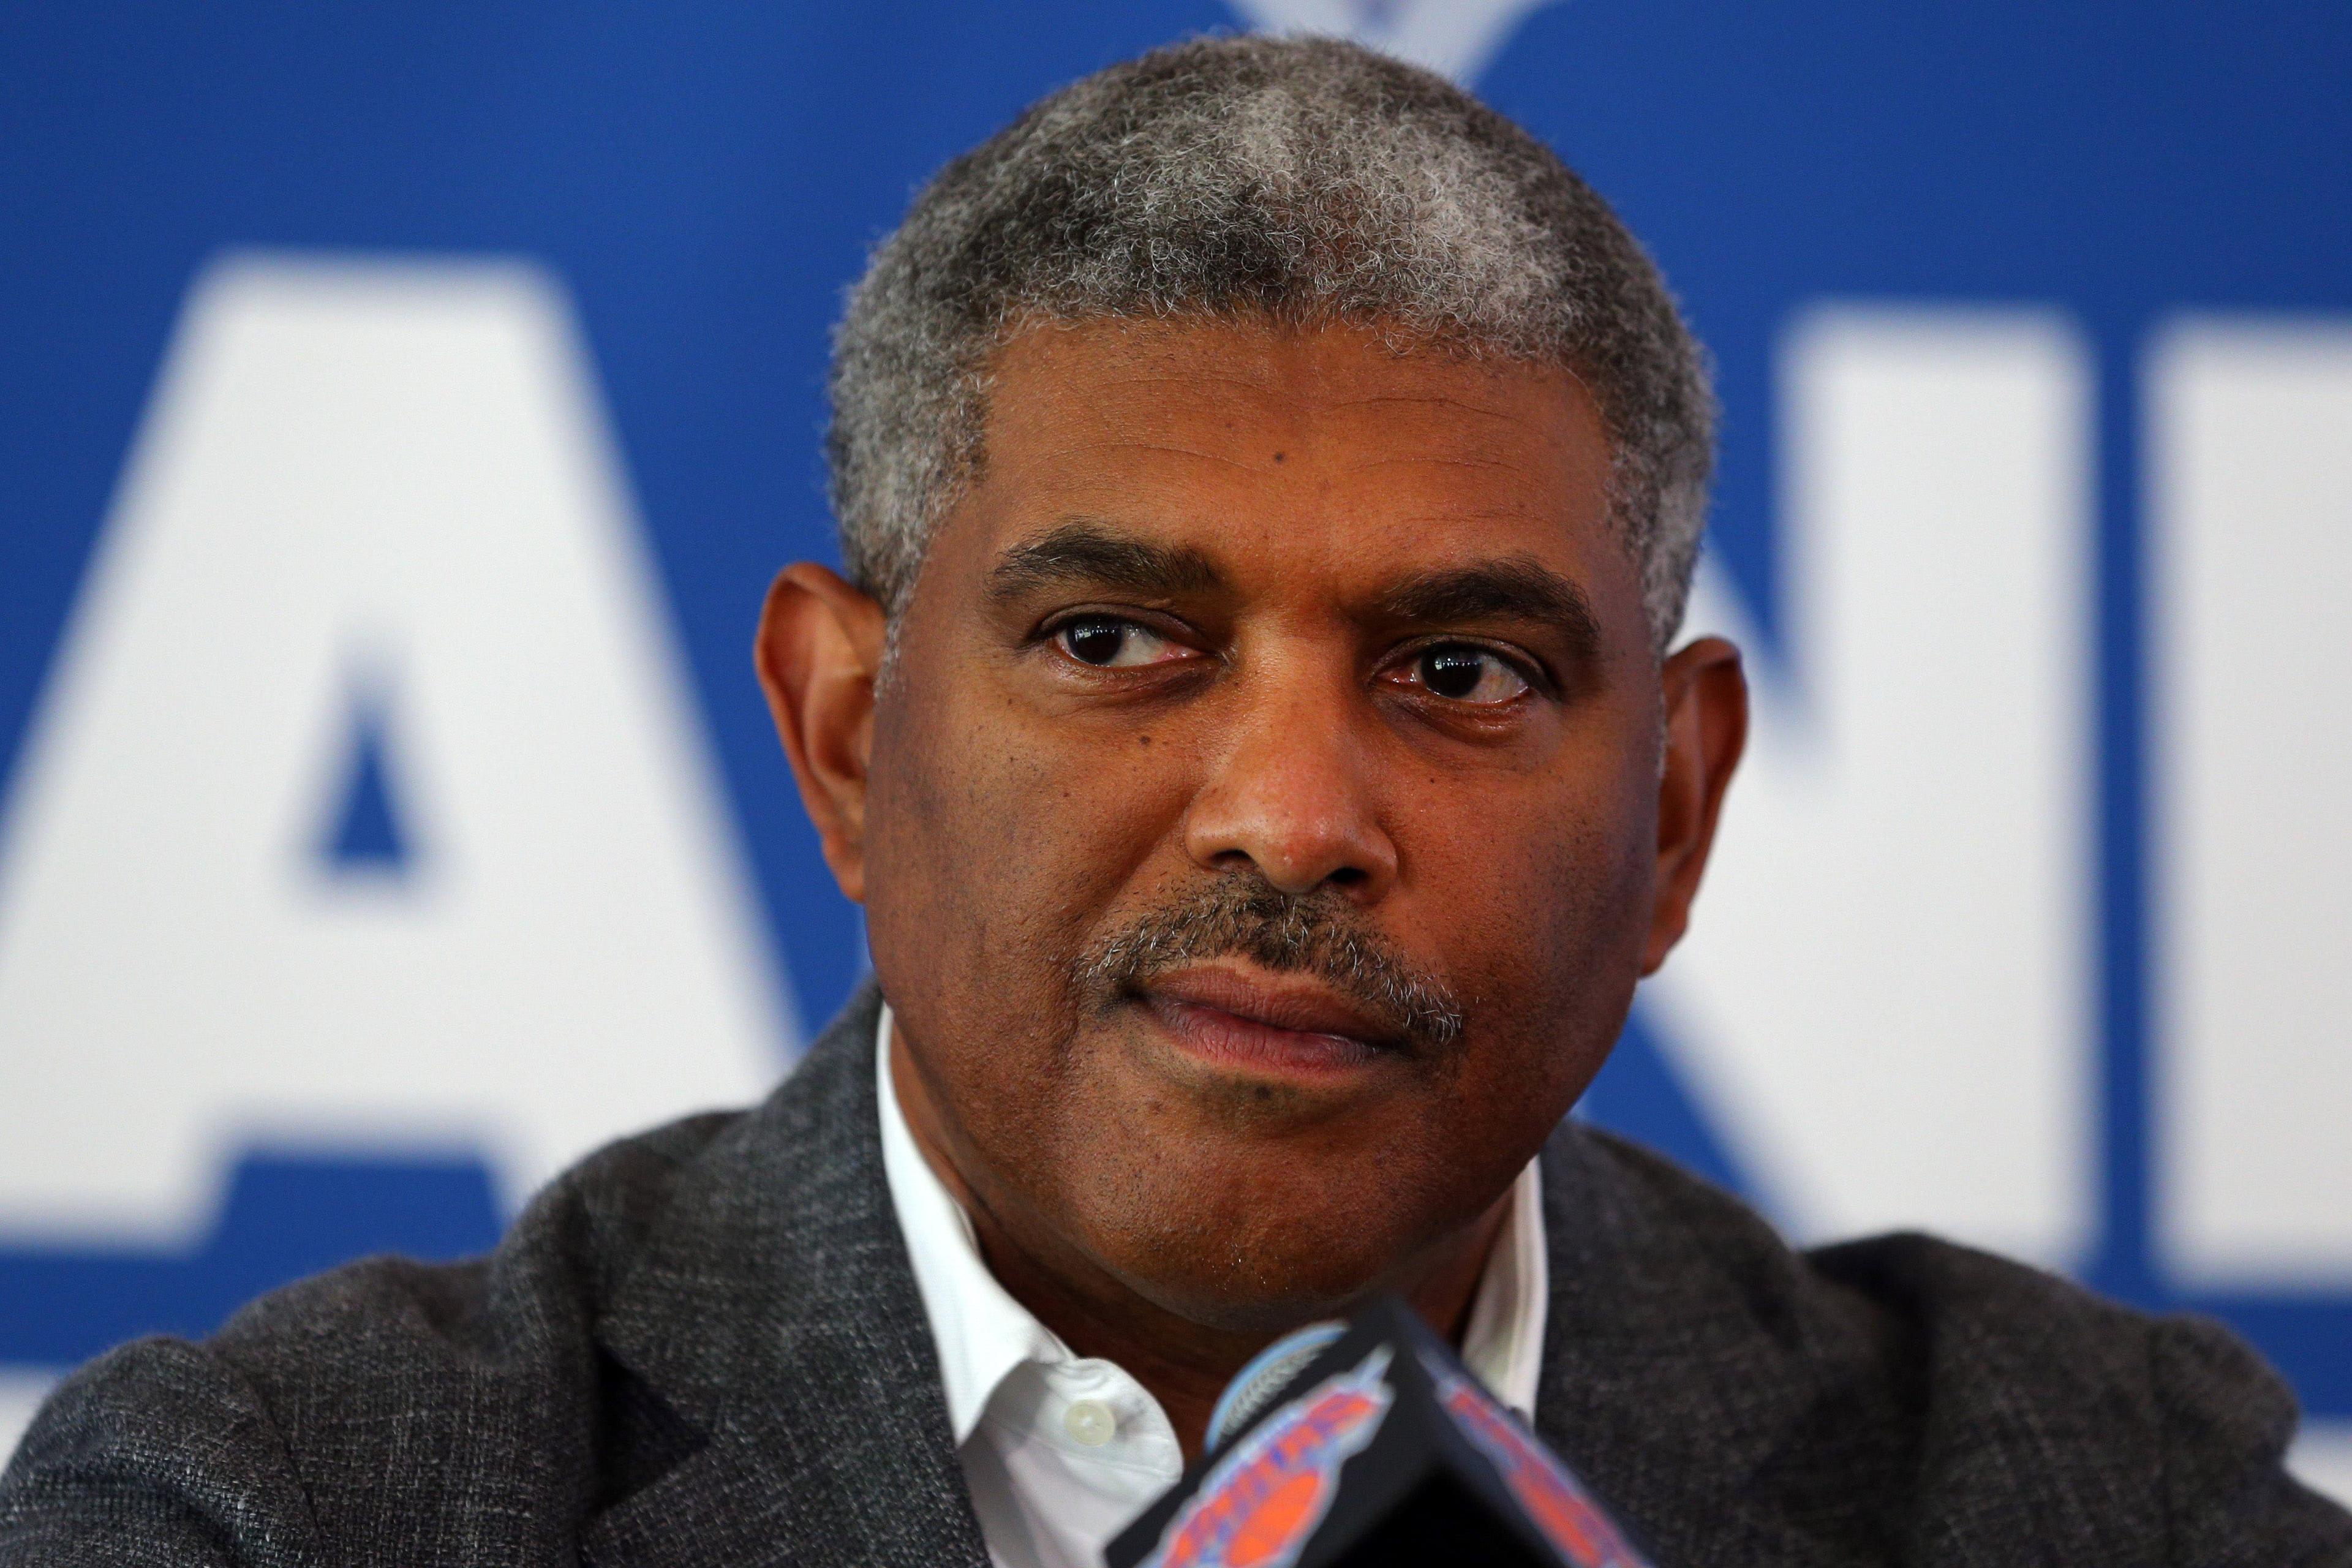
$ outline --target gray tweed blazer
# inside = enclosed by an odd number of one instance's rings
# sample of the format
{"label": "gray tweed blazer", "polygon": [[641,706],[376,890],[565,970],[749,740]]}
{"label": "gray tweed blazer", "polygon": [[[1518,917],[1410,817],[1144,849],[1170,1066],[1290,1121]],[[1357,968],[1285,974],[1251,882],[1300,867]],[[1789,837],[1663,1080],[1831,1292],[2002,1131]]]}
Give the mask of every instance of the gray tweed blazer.
{"label": "gray tweed blazer", "polygon": [[[869,988],[761,1108],[687,1120],[596,1153],[538,1197],[493,1256],[451,1267],[370,1259],[263,1298],[204,1344],[150,1339],[101,1357],[56,1393],[0,1482],[0,1565],[986,1565],[957,1464],[929,1333],[882,1173],[870,1044],[878,1000]],[[2212,1323],[2138,1316],[2019,1266],[1916,1236],[1796,1253],[1741,1205],[1632,1145],[1568,1123],[1544,1154],[1552,1289],[1538,1423],[1665,1568],[1848,1565],[2352,1564],[2352,1520],[2289,1480],[2279,1461],[2295,1417],[2291,1396],[2252,1354]]]}

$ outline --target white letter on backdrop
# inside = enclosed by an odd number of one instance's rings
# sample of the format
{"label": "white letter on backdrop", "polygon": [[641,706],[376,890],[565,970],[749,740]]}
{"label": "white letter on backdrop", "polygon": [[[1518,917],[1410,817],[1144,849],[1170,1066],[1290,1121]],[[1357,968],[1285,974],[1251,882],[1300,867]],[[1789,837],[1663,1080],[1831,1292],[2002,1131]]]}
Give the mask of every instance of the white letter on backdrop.
{"label": "white letter on backdrop", "polygon": [[2072,1262],[2089,1238],[2094,1205],[2093,1022],[2086,980],[2094,955],[2088,755],[2093,383],[2085,349],[2064,321],[2013,311],[1823,310],[1803,320],[1782,345],[1779,520],[1786,664],[1759,657],[1731,584],[1704,571],[1691,630],[1727,631],[1749,650],[1756,721],[1688,941],[1640,997],[1645,1016],[1704,1108],[1791,1230],[1807,1238],[1919,1226],[2051,1263]]}
{"label": "white letter on backdrop", "polygon": [[[247,259],[217,265],[194,288],[14,781],[0,858],[0,1235],[184,1239],[209,1217],[226,1161],[250,1145],[482,1151],[511,1202],[594,1142],[688,1110],[755,1098],[794,1048],[785,999],[561,285],[527,265]],[[335,853],[357,789],[357,840]]]}

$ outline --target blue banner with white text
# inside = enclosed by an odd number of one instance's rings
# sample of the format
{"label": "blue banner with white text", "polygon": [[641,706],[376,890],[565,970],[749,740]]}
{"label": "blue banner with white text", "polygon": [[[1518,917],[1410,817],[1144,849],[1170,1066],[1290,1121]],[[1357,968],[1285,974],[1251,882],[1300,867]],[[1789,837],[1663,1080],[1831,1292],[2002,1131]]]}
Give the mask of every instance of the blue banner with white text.
{"label": "blue banner with white text", "polygon": [[2352,1500],[2352,641],[2336,629],[2352,539],[2352,16],[2328,4],[1696,6],[1591,0],[911,0],[577,6],[242,1],[204,6],[16,8],[0,36],[0,1451],[63,1369],[140,1332],[204,1333],[257,1291],[368,1250],[455,1256],[486,1247],[531,1188],[597,1142],[670,1115],[761,1095],[859,977],[862,928],[820,860],[751,672],[750,629],[777,567],[834,553],[819,453],[827,337],[844,289],[924,176],[1055,85],[1160,42],[1216,28],[1343,31],[1467,81],[1562,151],[1651,247],[1716,358],[1724,408],[1721,480],[1693,621],[1748,648],[1758,724],[1690,941],[1655,981],[1584,1109],[1747,1194],[1801,1240],[1917,1226],[2029,1258],[2138,1303],[2225,1317],[2288,1373],[2312,1418],[2297,1466]]}

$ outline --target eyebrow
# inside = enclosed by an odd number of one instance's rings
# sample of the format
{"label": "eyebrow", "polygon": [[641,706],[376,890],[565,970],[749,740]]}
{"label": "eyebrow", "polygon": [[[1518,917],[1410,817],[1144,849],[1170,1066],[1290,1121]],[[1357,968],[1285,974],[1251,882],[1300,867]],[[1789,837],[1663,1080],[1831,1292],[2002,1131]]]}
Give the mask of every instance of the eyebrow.
{"label": "eyebrow", "polygon": [[[1194,549],[1143,541],[1097,519],[1069,520],[1037,540],[1010,549],[988,574],[987,597],[1002,605],[1045,586],[1094,586],[1161,598],[1205,593],[1225,588],[1225,580],[1208,556]],[[1514,618],[1549,625],[1565,636],[1574,657],[1596,659],[1604,643],[1598,618],[1583,589],[1530,557],[1506,557],[1416,576],[1386,590],[1374,603],[1375,613],[1388,620],[1433,625]]]}
{"label": "eyebrow", "polygon": [[1210,592],[1225,586],[1223,578],[1206,556],[1196,550],[1146,542],[1092,519],[1076,519],[1063,523],[1041,538],[1009,550],[988,574],[987,595],[997,603],[1011,601],[1044,586],[1082,584],[1155,596],[1172,596]]}
{"label": "eyebrow", "polygon": [[1421,575],[1387,590],[1375,604],[1379,612],[1393,620],[1437,624],[1496,619],[1522,619],[1548,624],[1564,633],[1579,658],[1597,658],[1603,641],[1599,620],[1586,594],[1572,582],[1528,557],[1508,557]]}

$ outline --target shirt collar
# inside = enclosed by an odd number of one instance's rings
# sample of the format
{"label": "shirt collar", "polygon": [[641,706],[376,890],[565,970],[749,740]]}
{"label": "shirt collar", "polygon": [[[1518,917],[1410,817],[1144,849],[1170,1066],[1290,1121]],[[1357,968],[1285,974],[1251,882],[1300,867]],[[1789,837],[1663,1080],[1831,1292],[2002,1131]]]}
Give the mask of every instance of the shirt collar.
{"label": "shirt collar", "polygon": [[[1000,1384],[1024,1363],[1055,1364],[1076,1361],[1074,1352],[1005,1290],[986,1267],[968,1216],[919,1151],[895,1093],[889,1047],[892,1015],[887,1002],[880,1011],[876,1045],[881,1145],[887,1181],[935,1342],[951,1429],[959,1447],[971,1436]],[[1539,1179],[1532,1160],[1512,1186],[1509,1213],[1489,1257],[1464,1339],[1463,1360],[1502,1402],[1532,1422],[1549,1295]]]}
{"label": "shirt collar", "polygon": [[1514,1183],[1505,1222],[1493,1245],[1463,1339],[1462,1359],[1496,1397],[1531,1425],[1540,1373],[1549,1294],[1549,1268],[1538,1162],[1532,1158]]}
{"label": "shirt collar", "polygon": [[886,1002],[880,1013],[877,1046],[881,1143],[887,1180],[936,1345],[951,1429],[959,1447],[971,1436],[993,1393],[1008,1374],[1025,1363],[1053,1363],[1076,1359],[1069,1348],[1003,1288],[982,1260],[969,1218],[917,1148],[896,1096],[888,1047],[893,1016]]}

